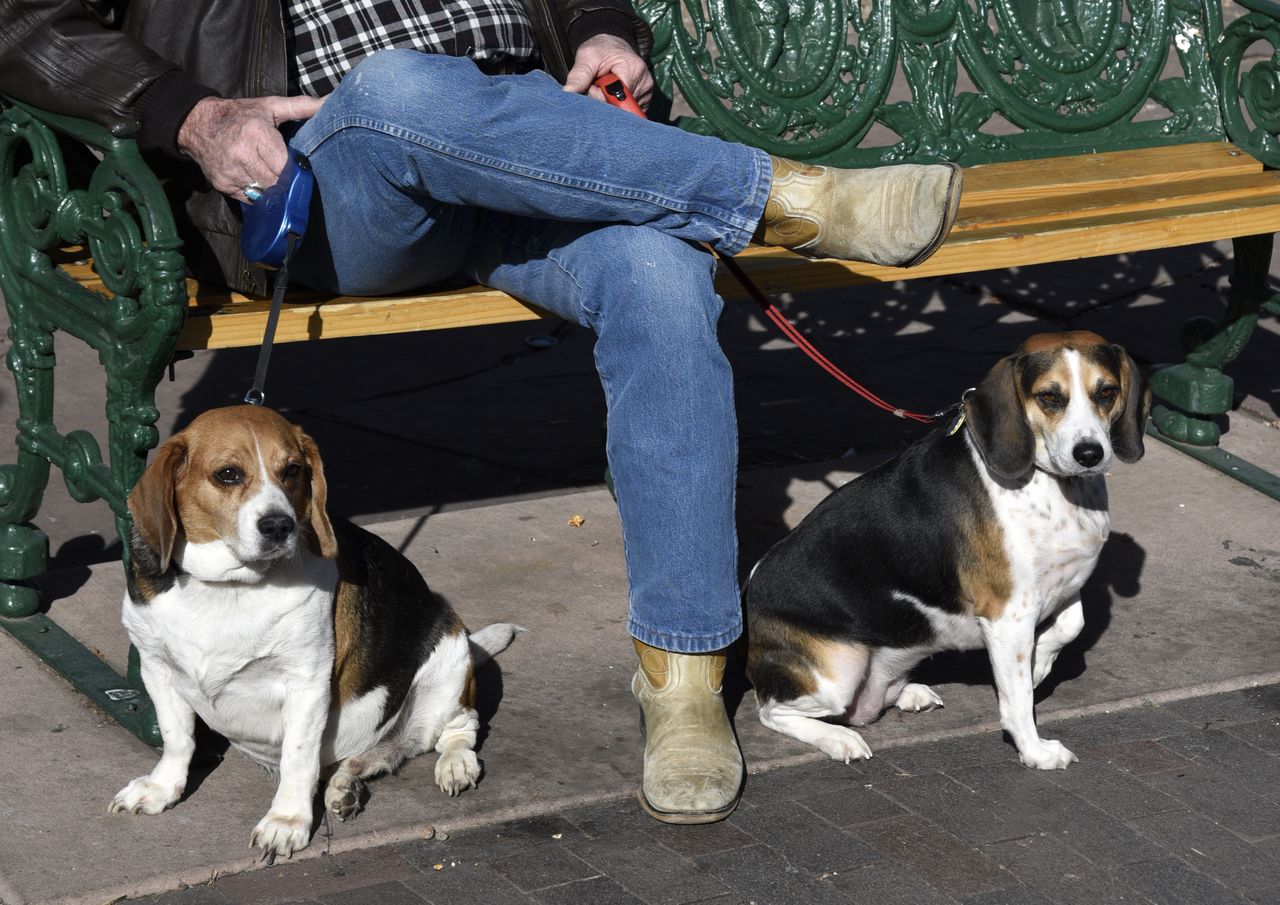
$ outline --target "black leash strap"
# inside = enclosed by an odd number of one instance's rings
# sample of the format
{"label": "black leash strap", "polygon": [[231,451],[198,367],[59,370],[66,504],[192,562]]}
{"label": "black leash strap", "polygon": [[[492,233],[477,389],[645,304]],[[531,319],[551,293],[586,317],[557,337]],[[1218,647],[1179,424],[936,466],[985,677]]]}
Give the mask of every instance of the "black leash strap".
{"label": "black leash strap", "polygon": [[245,395],[243,401],[248,404],[262,406],[265,400],[264,386],[272,347],[283,302],[288,287],[289,275],[289,265],[299,238],[297,234],[292,232],[287,235],[285,255],[276,276],[271,304],[252,386]]}

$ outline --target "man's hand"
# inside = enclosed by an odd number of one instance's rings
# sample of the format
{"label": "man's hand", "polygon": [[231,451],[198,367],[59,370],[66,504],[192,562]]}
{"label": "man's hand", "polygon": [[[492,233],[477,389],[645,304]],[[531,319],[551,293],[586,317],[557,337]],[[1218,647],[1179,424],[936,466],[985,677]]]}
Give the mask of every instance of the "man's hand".
{"label": "man's hand", "polygon": [[305,96],[288,97],[272,96],[259,98],[240,99],[204,98],[195,105],[179,128],[177,145],[198,164],[214,188],[236,200],[247,201],[242,190],[254,181],[264,187],[272,186],[287,163],[288,151],[277,126],[287,121],[308,119],[318,111],[324,100]]}
{"label": "man's hand", "polygon": [[654,89],[654,81],[644,60],[638,56],[627,42],[613,35],[603,34],[594,36],[581,44],[576,54],[573,67],[567,77],[564,89],[578,94],[586,93],[599,100],[604,101],[603,92],[593,84],[597,78],[611,71],[626,84],[642,108],[647,109]]}

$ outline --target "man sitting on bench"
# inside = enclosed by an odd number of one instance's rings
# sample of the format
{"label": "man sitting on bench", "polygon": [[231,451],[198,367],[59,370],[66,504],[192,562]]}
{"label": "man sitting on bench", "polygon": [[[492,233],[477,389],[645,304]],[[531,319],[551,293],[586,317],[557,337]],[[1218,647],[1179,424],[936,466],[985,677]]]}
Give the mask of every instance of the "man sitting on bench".
{"label": "man sitting on bench", "polygon": [[654,87],[644,59],[653,37],[626,0],[461,0],[455,2],[275,0],[156,0],[128,5],[70,0],[0,3],[0,92],[47,109],[119,128],[136,127],[139,143],[189,222],[185,250],[193,273],[247,291],[264,291],[263,275],[246,268],[238,250],[238,204],[274,182],[288,155],[278,127],[301,123],[290,143],[312,162],[318,195],[308,234],[291,266],[295,280],[332,293],[382,296],[461,276],[498,289],[596,331],[595,355],[608,407],[608,453],[623,530],[630,590],[630,628],[641,663],[631,685],[643,711],[647,734],[641,801],[658,820],[691,824],[721,819],[735,807],[744,767],[719,691],[728,647],[741,633],[734,511],[737,443],[731,373],[715,336],[722,304],[713,287],[714,259],[701,242],[731,256],[753,240],[812,255],[910,267],[934,252],[950,228],[961,188],[957,167],[903,166],[856,171],[805,165],[645,120],[605,106],[592,82],[612,70],[645,105]]}

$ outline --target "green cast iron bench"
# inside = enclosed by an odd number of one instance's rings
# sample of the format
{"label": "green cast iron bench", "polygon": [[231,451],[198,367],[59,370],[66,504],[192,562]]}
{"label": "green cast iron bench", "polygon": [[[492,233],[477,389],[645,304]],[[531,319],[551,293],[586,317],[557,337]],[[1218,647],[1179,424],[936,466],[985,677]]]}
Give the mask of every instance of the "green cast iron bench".
{"label": "green cast iron bench", "polygon": [[[635,6],[655,27],[654,70],[664,99],[680,94],[693,112],[678,125],[807,161],[857,167],[905,161],[957,161],[966,167],[966,190],[954,232],[933,258],[911,271],[806,259],[779,250],[751,248],[738,259],[768,293],[949,275],[1232,239],[1236,261],[1224,316],[1183,325],[1186,362],[1155,374],[1159,431],[1178,440],[1210,447],[1218,440],[1214,418],[1231,408],[1232,381],[1221,369],[1240,352],[1264,310],[1280,314],[1280,301],[1266,286],[1274,233],[1280,229],[1280,164],[1280,5],[1246,0],[1228,24],[1218,3],[1205,0],[755,0],[639,0]],[[0,616],[0,624],[56,665],[102,708],[155,744],[154,720],[136,674],[119,678],[41,614],[32,581],[46,568],[47,539],[33,524],[53,464],[77,501],[106,500],[127,536],[126,496],[159,439],[153,389],[177,353],[259,344],[268,304],[185,278],[178,234],[163,192],[130,138],[0,97],[0,282],[11,316],[9,356],[19,404],[18,463],[0,468]],[[542,317],[542,312],[500,292],[474,287],[379,298],[328,298],[303,290],[292,292],[280,321],[278,342],[451,328]],[[53,422],[55,330],[96,348],[107,372],[107,462],[100,441],[84,429],[63,434]],[[94,148],[101,159],[85,184],[70,185],[58,138]],[[724,277],[717,284],[727,296],[741,292]]]}

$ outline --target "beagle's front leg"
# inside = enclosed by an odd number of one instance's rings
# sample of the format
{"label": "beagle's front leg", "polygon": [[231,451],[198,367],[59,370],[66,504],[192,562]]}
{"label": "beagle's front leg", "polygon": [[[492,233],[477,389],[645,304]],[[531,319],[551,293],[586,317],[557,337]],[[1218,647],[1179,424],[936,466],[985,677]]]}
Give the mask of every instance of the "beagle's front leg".
{"label": "beagle's front leg", "polygon": [[313,803],[320,771],[320,746],[330,707],[330,684],[328,675],[320,677],[291,678],[286,691],[283,709],[283,735],[281,746],[279,783],[269,811],[256,826],[251,836],[250,845],[261,850],[263,859],[272,864],[277,856],[289,857],[309,844],[313,819]]}
{"label": "beagle's front leg", "polygon": [[1074,600],[1056,614],[1040,632],[1035,644],[1034,657],[1033,684],[1037,688],[1048,675],[1060,651],[1078,637],[1084,626],[1084,615],[1081,598],[1077,595]]}
{"label": "beagle's front leg", "polygon": [[194,733],[195,713],[191,706],[175,690],[167,668],[144,655],[139,664],[144,685],[153,703],[163,742],[163,754],[149,775],[136,778],[116,794],[107,809],[111,813],[125,812],[155,815],[177,803],[185,790],[190,762],[195,749]]}
{"label": "beagle's front leg", "polygon": [[1058,741],[1041,739],[1035,726],[1032,674],[1032,658],[1035,641],[1035,623],[1027,617],[1028,607],[1012,614],[1007,607],[1001,616],[993,620],[981,616],[977,619],[992,665],[998,697],[1001,726],[1011,735],[1024,765],[1038,769],[1065,769],[1068,764],[1078,759]]}

